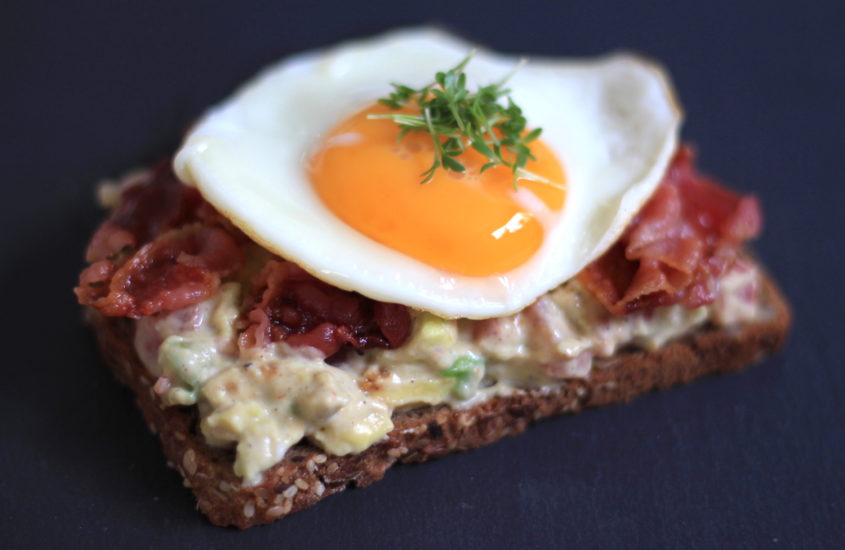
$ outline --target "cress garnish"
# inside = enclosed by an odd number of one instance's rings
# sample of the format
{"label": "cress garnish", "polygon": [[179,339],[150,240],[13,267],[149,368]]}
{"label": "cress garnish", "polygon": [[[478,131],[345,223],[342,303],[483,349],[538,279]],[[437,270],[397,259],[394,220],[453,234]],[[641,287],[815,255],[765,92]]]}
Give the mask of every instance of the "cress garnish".
{"label": "cress garnish", "polygon": [[[480,169],[481,173],[500,164],[510,168],[515,186],[518,178],[523,178],[558,185],[526,170],[525,166],[528,159],[535,160],[528,144],[540,136],[542,129],[538,127],[526,133],[526,121],[521,109],[509,96],[511,90],[504,85],[525,61],[520,62],[514,69],[499,81],[479,88],[474,93],[467,89],[464,69],[474,55],[474,49],[457,65],[445,72],[438,72],[431,84],[419,89],[391,82],[394,90],[388,97],[379,99],[379,103],[394,110],[411,109],[419,113],[371,114],[368,119],[393,119],[400,127],[398,141],[412,131],[425,132],[431,135],[434,148],[434,157],[431,167],[421,174],[423,183],[429,182],[439,167],[462,174],[467,170],[457,158],[469,147],[484,155],[488,161]],[[508,99],[506,105],[499,103],[502,98]]]}

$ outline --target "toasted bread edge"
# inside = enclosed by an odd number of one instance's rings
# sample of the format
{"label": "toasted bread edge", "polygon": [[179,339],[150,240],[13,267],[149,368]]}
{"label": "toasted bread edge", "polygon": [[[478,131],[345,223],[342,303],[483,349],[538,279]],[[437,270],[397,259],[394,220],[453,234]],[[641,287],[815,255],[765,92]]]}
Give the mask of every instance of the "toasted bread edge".
{"label": "toasted bread edge", "polygon": [[265,472],[262,484],[246,487],[232,471],[233,451],[207,446],[198,430],[195,407],[164,407],[152,388],[155,381],[139,360],[133,345],[134,323],[126,319],[105,317],[93,310],[86,312],[104,359],[119,380],[135,393],[137,402],[151,431],[159,436],[169,465],[177,469],[197,498],[198,506],[215,525],[232,525],[242,529],[266,523],[311,506],[326,497],[350,486],[364,487],[382,478],[386,470],[398,462],[422,462],[455,451],[473,449],[521,432],[533,421],[554,415],[579,412],[585,408],[626,401],[649,391],[685,383],[707,374],[739,370],[778,350],[784,344],[791,320],[788,306],[774,282],[763,274],[762,297],[769,314],[764,321],[728,329],[706,326],[655,351],[625,351],[606,359],[597,359],[589,378],[568,380],[554,391],[526,390],[504,397],[496,397],[468,409],[453,409],[447,406],[427,407],[394,413],[395,428],[381,441],[359,454],[335,457],[305,442],[292,448],[281,462]]}

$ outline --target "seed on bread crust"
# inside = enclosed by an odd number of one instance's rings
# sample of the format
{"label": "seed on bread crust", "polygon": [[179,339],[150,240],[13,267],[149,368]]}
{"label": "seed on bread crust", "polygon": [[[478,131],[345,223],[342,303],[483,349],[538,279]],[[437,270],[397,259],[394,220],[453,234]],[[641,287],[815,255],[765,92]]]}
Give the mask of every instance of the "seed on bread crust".
{"label": "seed on bread crust", "polygon": [[182,461],[182,465],[185,471],[189,476],[193,476],[197,473],[196,454],[193,449],[189,449],[184,453]]}

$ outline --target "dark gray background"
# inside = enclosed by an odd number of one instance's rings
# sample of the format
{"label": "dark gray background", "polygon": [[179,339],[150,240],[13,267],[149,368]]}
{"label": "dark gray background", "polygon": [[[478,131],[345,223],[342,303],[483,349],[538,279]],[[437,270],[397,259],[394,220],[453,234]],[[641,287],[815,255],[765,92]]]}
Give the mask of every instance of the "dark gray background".
{"label": "dark gray background", "polygon": [[[212,547],[216,546],[369,547],[833,548],[845,546],[844,317],[845,113],[845,17],[841,2],[802,2],[785,11],[768,2],[611,2],[541,3],[491,0],[473,5],[450,2],[273,3],[139,2],[5,2],[0,19],[0,160],[2,164],[2,277],[5,347],[0,402],[0,545],[18,547]],[[129,396],[102,367],[72,294],[86,240],[101,217],[91,198],[96,180],[152,161],[174,149],[189,122],[264,65],[287,54],[394,27],[434,21],[499,50],[543,55],[588,55],[629,48],[661,60],[670,69],[686,111],[685,138],[698,145],[702,167],[737,188],[757,193],[765,209],[766,229],[755,248],[783,286],[795,309],[795,325],[786,351],[748,371],[641,398],[633,403],[539,423],[523,436],[425,465],[396,468],[372,488],[350,491],[268,527],[242,532],[212,527],[194,508],[192,496],[164,464],[157,440],[148,434]]]}

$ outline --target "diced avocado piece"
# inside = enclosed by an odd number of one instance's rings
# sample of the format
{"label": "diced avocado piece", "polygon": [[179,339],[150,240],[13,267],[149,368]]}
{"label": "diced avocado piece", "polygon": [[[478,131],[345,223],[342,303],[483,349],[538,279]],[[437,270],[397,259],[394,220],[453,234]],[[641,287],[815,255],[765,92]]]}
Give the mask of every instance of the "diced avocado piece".
{"label": "diced avocado piece", "polygon": [[188,339],[174,335],[165,339],[159,350],[159,361],[164,371],[175,381],[194,388],[202,383],[202,372],[205,361],[202,352]]}
{"label": "diced avocado piece", "polygon": [[414,339],[414,343],[426,346],[451,346],[457,341],[457,323],[453,320],[447,320],[428,313],[422,313],[416,320],[417,330]]}
{"label": "diced avocado piece", "polygon": [[451,391],[454,381],[433,374],[429,377],[414,377],[414,383],[386,384],[371,393],[375,396],[380,398],[393,407],[397,407],[413,403],[437,404],[443,401]]}
{"label": "diced avocado piece", "polygon": [[204,429],[207,435],[211,435],[221,440],[237,440],[244,431],[251,425],[264,420],[267,416],[266,410],[257,401],[249,401],[237,404],[214,413],[205,419]]}
{"label": "diced avocado piece", "polygon": [[240,297],[241,285],[234,282],[226,282],[220,288],[218,302],[212,313],[212,325],[214,329],[221,338],[228,340],[234,337],[233,323],[239,314]]}
{"label": "diced avocado piece", "polygon": [[207,379],[215,370],[212,360],[213,349],[203,342],[176,335],[171,335],[164,340],[159,349],[158,360],[164,374],[170,379],[172,386],[166,395],[166,401],[173,404],[188,405],[196,403],[197,391]]}
{"label": "diced avocado piece", "polygon": [[167,405],[182,405],[189,406],[197,403],[197,391],[184,388],[185,387],[175,387],[166,392],[163,396],[162,396]]}

